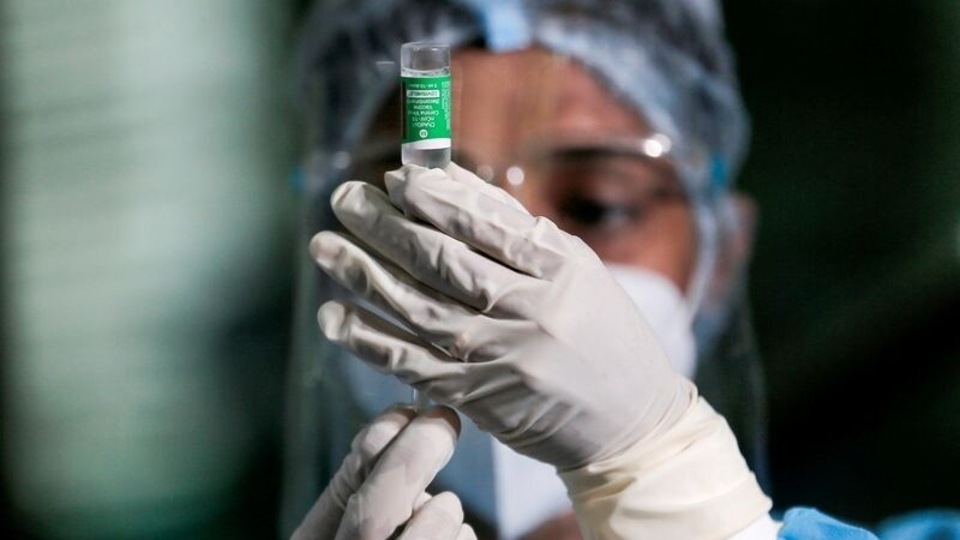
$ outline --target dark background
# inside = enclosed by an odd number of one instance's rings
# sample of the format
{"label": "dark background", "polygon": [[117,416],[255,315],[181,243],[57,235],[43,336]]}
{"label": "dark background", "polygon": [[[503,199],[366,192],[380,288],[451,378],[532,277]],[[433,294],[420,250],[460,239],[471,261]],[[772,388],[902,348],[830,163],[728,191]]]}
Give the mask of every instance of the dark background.
{"label": "dark background", "polygon": [[[728,0],[725,5],[729,36],[736,51],[744,96],[753,121],[752,150],[738,185],[758,202],[760,217],[750,291],[768,385],[773,496],[779,508],[808,504],[851,520],[871,524],[889,515],[927,507],[960,506],[960,338],[956,326],[960,312],[960,35],[960,9],[950,0],[889,3],[861,1],[789,0]],[[254,303],[246,303],[215,337],[233,366],[246,362],[257,383],[253,391],[276,427],[259,430],[260,442],[248,441],[251,457],[223,508],[188,530],[165,531],[163,538],[264,538],[276,530],[279,465],[280,382],[288,342],[292,229],[272,264],[273,286]],[[43,509],[14,509],[4,488],[3,523],[23,538],[46,538],[30,523],[43,518]],[[279,39],[289,49],[307,2],[275,3],[289,22]],[[0,130],[0,166],[7,175],[12,151],[7,130]],[[297,137],[301,128],[289,110],[276,122]],[[4,320],[9,317],[9,280],[0,281]],[[279,79],[270,99],[287,101],[289,86]],[[299,153],[294,142],[280,151],[292,169]],[[294,203],[278,209],[277,221],[289,225],[284,214],[297,212]],[[0,178],[0,205],[12,199]],[[4,354],[10,341],[6,324],[0,338]],[[4,382],[14,358],[3,354]],[[281,185],[288,180],[280,174],[263,180]],[[7,442],[19,434],[5,427],[1,434]],[[4,239],[16,224],[0,222]],[[0,263],[6,268],[10,254],[3,248]],[[0,57],[13,53],[0,40]],[[242,376],[231,383],[247,391]],[[0,121],[11,115],[4,106]]]}
{"label": "dark background", "polygon": [[772,1],[727,1],[729,35],[738,54],[743,93],[753,120],[752,150],[739,184],[758,201],[761,216],[750,290],[768,381],[774,498],[779,506],[814,505],[848,518],[869,523],[898,512],[929,506],[960,506],[960,339],[956,330],[960,307],[960,50],[957,6],[948,2]]}

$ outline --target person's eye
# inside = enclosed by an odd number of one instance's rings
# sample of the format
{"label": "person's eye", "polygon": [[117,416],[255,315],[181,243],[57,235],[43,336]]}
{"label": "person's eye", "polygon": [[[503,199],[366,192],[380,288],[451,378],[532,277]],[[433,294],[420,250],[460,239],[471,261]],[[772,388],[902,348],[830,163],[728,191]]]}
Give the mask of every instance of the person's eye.
{"label": "person's eye", "polygon": [[557,209],[560,221],[574,228],[587,228],[595,230],[603,229],[608,230],[622,227],[642,219],[644,212],[642,206],[630,203],[606,201],[600,198],[595,198],[579,196],[570,198],[562,202]]}

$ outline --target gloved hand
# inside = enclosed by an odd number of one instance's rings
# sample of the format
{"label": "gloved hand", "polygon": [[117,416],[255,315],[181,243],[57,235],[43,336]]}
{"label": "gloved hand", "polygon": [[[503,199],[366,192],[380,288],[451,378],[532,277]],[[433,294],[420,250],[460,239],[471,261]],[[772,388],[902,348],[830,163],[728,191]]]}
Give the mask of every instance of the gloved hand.
{"label": "gloved hand", "polygon": [[653,332],[592,251],[582,241],[559,230],[551,221],[531,216],[503,192],[451,164],[454,181],[443,170],[409,167],[386,174],[389,196],[369,184],[349,181],[333,194],[334,213],[354,237],[323,231],[313,238],[311,250],[319,265],[345,286],[400,319],[413,334],[379,316],[345,303],[327,303],[320,311],[321,327],[330,339],[345,344],[382,371],[392,373],[440,403],[452,405],[513,449],[566,470],[622,452],[659,424],[672,424],[696,395],[690,384],[672,371]]}
{"label": "gloved hand", "polygon": [[331,540],[336,539],[387,540],[399,528],[404,529],[398,540],[476,540],[471,526],[463,524],[463,511],[459,500],[453,493],[445,492],[432,497],[425,492],[427,486],[452,455],[459,431],[459,420],[454,412],[445,408],[435,408],[417,415],[411,408],[395,407],[384,412],[361,431],[352,442],[352,449],[329,484],[293,535],[291,540]]}
{"label": "gloved hand", "polygon": [[728,426],[697,394],[694,385],[672,371],[653,332],[595,254],[579,239],[563,232],[547,219],[533,217],[507,194],[453,164],[445,170],[408,166],[385,175],[387,194],[364,182],[347,182],[331,197],[335,213],[349,233],[321,232],[312,239],[311,250],[318,264],[343,285],[384,312],[380,315],[350,302],[332,301],[321,306],[318,318],[326,337],[347,347],[377,369],[394,375],[440,403],[452,405],[511,448],[557,467],[567,487],[586,538],[726,538],[761,517],[770,505],[746,466]]}

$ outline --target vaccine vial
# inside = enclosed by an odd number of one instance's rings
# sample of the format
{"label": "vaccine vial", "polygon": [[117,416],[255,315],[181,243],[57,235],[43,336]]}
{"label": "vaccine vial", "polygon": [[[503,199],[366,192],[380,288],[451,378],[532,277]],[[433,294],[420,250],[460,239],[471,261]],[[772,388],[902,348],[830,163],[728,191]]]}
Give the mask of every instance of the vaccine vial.
{"label": "vaccine vial", "polygon": [[443,168],[450,163],[452,146],[451,111],[452,94],[450,66],[450,49],[448,44],[430,42],[412,42],[401,45],[401,65],[402,130],[401,159],[403,164],[414,164],[430,168]]}

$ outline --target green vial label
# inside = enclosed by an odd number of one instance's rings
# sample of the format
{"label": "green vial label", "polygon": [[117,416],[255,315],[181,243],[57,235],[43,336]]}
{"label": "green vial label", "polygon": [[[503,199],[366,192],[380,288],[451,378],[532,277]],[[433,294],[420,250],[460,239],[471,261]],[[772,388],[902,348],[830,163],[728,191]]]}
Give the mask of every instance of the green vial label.
{"label": "green vial label", "polygon": [[447,148],[451,146],[451,77],[446,75],[427,77],[401,77],[403,104],[402,142],[421,149],[432,149]]}

